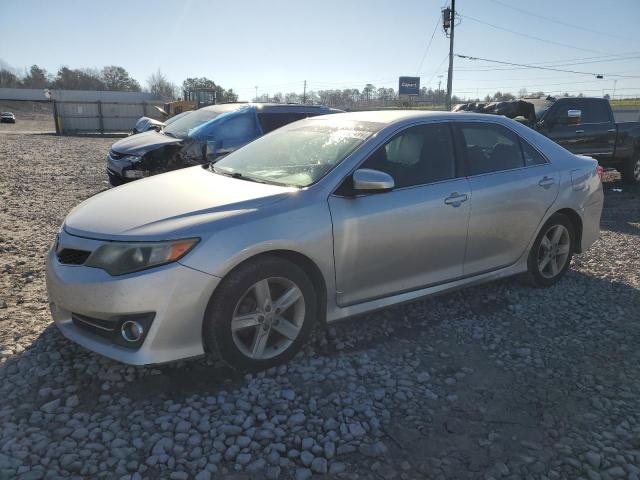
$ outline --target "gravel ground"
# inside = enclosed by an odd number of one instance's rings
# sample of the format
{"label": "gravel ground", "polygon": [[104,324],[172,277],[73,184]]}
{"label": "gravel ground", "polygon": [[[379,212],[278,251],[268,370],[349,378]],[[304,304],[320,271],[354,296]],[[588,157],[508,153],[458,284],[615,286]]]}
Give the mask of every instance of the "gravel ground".
{"label": "gravel ground", "polygon": [[577,258],[564,280],[549,290],[532,289],[510,279],[387,310],[332,326],[287,365],[260,374],[239,376],[206,359],[153,368],[128,367],[93,354],[64,339],[50,322],[44,283],[43,258],[64,215],[80,201],[105,187],[104,156],[113,139],[0,134],[0,453],[0,478],[197,478],[342,478],[409,479],[444,478],[639,479],[640,475],[640,190],[607,181],[602,238],[588,253]]}

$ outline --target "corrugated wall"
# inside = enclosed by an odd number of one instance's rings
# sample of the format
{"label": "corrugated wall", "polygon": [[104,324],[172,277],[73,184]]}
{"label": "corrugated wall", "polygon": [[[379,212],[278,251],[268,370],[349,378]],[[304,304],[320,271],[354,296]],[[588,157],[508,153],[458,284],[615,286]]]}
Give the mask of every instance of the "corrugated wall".
{"label": "corrugated wall", "polygon": [[[50,90],[51,99],[61,101],[71,101],[94,102],[98,101],[109,102],[140,102],[144,101],[153,102],[160,102],[159,97],[148,92],[135,92],[101,91],[69,90]],[[45,94],[45,90],[40,89],[0,88],[0,100],[48,101],[48,97]]]}
{"label": "corrugated wall", "polygon": [[93,102],[71,101],[54,101],[54,114],[56,122],[56,132],[61,133],[125,133],[131,131],[140,117],[145,116],[161,120],[160,114],[153,106],[162,104],[158,101],[152,102],[143,101],[133,102],[124,102],[102,101]]}

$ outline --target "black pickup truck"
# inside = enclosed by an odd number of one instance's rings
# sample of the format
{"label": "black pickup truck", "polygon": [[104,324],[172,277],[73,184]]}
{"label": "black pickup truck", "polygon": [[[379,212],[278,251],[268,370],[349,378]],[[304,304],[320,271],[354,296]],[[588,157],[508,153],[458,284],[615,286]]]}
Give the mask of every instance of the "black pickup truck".
{"label": "black pickup truck", "polygon": [[640,122],[628,122],[616,123],[609,102],[602,98],[568,97],[559,98],[548,97],[544,98],[526,98],[510,102],[496,102],[488,104],[469,104],[459,105],[453,110],[462,111],[470,111],[499,114],[518,119],[522,117],[527,124],[573,153],[593,157],[604,167],[614,167],[620,172],[625,183],[640,184]]}

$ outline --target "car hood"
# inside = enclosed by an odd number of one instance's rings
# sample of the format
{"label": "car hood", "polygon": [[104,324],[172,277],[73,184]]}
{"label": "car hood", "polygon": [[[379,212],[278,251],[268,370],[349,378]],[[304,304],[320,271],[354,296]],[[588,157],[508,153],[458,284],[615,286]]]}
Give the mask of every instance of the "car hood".
{"label": "car hood", "polygon": [[181,142],[181,139],[172,137],[152,130],[141,133],[124,138],[118,141],[111,146],[112,150],[118,153],[128,155],[136,155],[145,153],[166,145],[177,144]]}
{"label": "car hood", "polygon": [[257,210],[290,197],[299,189],[257,183],[215,174],[201,166],[197,166],[147,178],[105,191],[89,198],[71,211],[65,220],[64,229],[70,234],[88,238],[112,240],[155,240],[181,238],[211,233],[211,222],[236,221],[242,216],[259,214]]}

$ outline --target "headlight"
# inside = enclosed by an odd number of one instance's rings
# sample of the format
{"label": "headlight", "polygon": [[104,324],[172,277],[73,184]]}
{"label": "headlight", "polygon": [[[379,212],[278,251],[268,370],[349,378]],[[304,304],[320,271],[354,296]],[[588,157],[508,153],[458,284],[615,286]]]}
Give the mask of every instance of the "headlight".
{"label": "headlight", "polygon": [[142,160],[142,156],[138,155],[128,155],[124,157],[123,156],[123,160],[126,160],[133,163],[138,162]]}
{"label": "headlight", "polygon": [[199,242],[198,238],[159,242],[133,242],[129,243],[115,242],[104,244],[92,253],[85,263],[86,266],[100,268],[115,276],[139,271],[177,261],[185,255]]}

